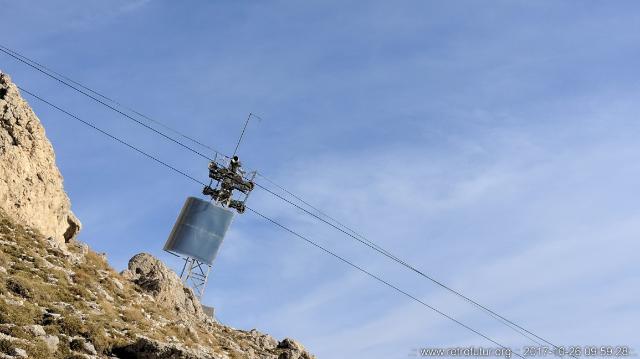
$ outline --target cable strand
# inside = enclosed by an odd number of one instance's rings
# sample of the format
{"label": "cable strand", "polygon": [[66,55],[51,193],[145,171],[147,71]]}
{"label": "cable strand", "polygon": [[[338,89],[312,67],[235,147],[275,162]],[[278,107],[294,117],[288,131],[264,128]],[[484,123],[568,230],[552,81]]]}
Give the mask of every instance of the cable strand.
{"label": "cable strand", "polygon": [[193,177],[171,165],[146,152],[113,135],[91,123],[82,119],[71,113],[59,107],[37,95],[19,86],[17,86],[21,91],[56,109],[57,110],[84,124],[118,142],[143,155],[150,159],[179,174],[180,174],[193,181],[204,186],[205,184]]}
{"label": "cable strand", "polygon": [[462,298],[466,301],[483,310],[502,323],[516,332],[524,336],[530,340],[540,345],[538,341],[530,337],[529,335],[533,336],[557,349],[557,346],[522,327],[492,310],[488,308],[430,276],[421,271],[370,241],[365,238],[359,238],[357,234],[355,235],[344,229],[326,220],[282,196],[274,192],[257,182],[255,186],[265,191],[318,220],[332,227],[342,233],[352,238],[371,249],[400,264],[406,268],[427,279],[433,283]]}
{"label": "cable strand", "polygon": [[[408,269],[429,280],[486,312],[500,322],[525,337],[540,345],[541,343],[529,336],[530,335],[558,349],[556,345],[528,330],[481,304],[424,273],[365,237],[309,203],[258,172],[259,176],[297,200],[318,213],[317,215],[292,202],[276,193],[257,183],[256,186],[276,197],[301,210],[307,214],[334,228],[365,245],[375,251],[404,266]],[[156,129],[137,120],[116,108],[70,84],[70,82],[93,94],[164,128],[202,147],[210,150],[229,159],[229,157],[209,146],[189,136],[116,101],[109,97],[63,75],[23,55],[0,44],[0,51],[86,96],[127,118],[192,152],[210,161],[212,159],[192,148]],[[113,138],[146,156],[190,178],[200,184],[205,185],[192,177],[117,138]],[[85,122],[50,103],[23,89],[22,90],[82,122]],[[97,128],[91,124],[87,124],[95,129],[111,137],[112,136]],[[335,223],[331,223],[320,216],[327,218]],[[247,127],[245,122],[243,133]],[[61,79],[51,74],[58,75]]]}
{"label": "cable strand", "polygon": [[[341,256],[331,251],[293,230],[283,225],[271,218],[249,207],[245,207],[255,214],[260,217],[275,225],[310,244],[328,254],[363,273],[398,292],[422,305],[444,317],[452,321],[498,346],[504,349],[508,349],[506,347],[488,336],[469,326],[455,318],[430,305],[413,295],[394,285],[382,278],[363,268]],[[522,358],[524,358],[521,354],[514,352],[513,353]]]}
{"label": "cable strand", "polygon": [[0,48],[1,48],[37,66],[46,71],[62,78],[116,105],[166,129],[167,130],[184,138],[202,147],[212,151],[217,154],[227,158],[229,157],[216,149],[192,137],[169,126],[146,115],[136,110],[129,106],[127,106],[118,101],[99,92],[81,83],[34,60],[29,58],[14,50],[8,48],[0,44]]}
{"label": "cable strand", "polygon": [[49,73],[11,53],[4,49],[4,47],[0,45],[0,51],[27,65],[51,78],[80,93],[86,96],[108,108],[133,121],[142,126],[171,141],[201,157],[211,161],[211,158],[192,148],[177,140],[158,130],[153,127],[146,124],[119,110],[96,97],[71,84],[68,82]]}
{"label": "cable strand", "polygon": [[[506,347],[490,337],[432,306],[393,284],[337,254],[314,242],[308,238],[253,209],[254,208],[246,207],[253,213],[321,250],[325,253],[330,255],[374,279],[411,299],[446,318],[502,348],[507,349]],[[148,153],[109,133],[90,122],[83,120],[77,116],[59,107],[30,91],[18,86],[21,91],[31,96],[65,114],[70,117],[99,132],[156,162],[173,171],[199,184],[203,185],[205,184],[191,176]],[[521,354],[514,352],[518,356],[524,359]]]}

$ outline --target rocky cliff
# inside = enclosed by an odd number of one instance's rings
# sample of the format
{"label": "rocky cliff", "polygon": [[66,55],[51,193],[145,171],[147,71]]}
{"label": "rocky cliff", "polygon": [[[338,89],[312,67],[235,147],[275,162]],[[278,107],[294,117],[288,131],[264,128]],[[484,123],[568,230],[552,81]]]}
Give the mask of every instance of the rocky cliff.
{"label": "rocky cliff", "polygon": [[40,122],[25,100],[21,96],[9,76],[0,72],[0,208],[21,223],[32,227],[46,236],[51,237],[60,242],[72,240],[80,228],[80,223],[71,211],[69,199],[63,188],[63,179],[55,163],[55,155],[51,144],[45,135],[45,131]]}
{"label": "rocky cliff", "polygon": [[224,358],[299,359],[314,359],[299,343],[290,339],[278,340],[254,330],[238,330],[221,324],[204,314],[200,304],[190,289],[183,287],[178,276],[150,254],[138,254],[131,259],[127,270],[118,274],[108,264],[104,256],[97,254],[74,238],[80,228],[80,223],[71,212],[69,200],[62,187],[62,178],[55,164],[54,152],[38,119],[7,76],[0,73],[0,235],[0,358],[123,358],[220,359]]}

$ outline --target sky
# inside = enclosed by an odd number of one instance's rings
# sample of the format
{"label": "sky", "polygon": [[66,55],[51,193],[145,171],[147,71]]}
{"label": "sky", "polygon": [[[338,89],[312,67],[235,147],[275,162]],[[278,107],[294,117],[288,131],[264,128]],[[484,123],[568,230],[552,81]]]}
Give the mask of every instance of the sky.
{"label": "sky", "polygon": [[[248,113],[256,113],[264,120],[251,122],[239,153],[246,169],[256,170],[416,267],[558,346],[624,345],[640,350],[640,267],[639,144],[640,81],[640,4],[633,1],[200,1],[182,2],[157,0],[1,1],[3,28],[0,43],[226,153],[232,152]],[[248,212],[236,217],[215,262],[203,303],[214,306],[220,322],[243,330],[254,328],[280,338],[294,337],[320,358],[407,358],[420,348],[495,345]],[[25,95],[42,121],[53,144],[73,209],[85,226],[79,238],[106,255],[117,270],[125,269],[129,258],[142,251],[154,254],[178,271],[182,263],[161,250],[185,198],[200,195],[201,187]],[[518,350],[533,343],[453,295],[262,191],[254,190],[247,204],[510,348]],[[92,122],[205,182],[208,162],[2,54],[0,66],[19,85]]]}

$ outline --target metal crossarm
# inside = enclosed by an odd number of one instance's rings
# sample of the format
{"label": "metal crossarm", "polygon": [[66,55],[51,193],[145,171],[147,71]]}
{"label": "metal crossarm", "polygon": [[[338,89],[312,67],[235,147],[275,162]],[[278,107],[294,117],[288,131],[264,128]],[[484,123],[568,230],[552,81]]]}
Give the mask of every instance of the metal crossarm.
{"label": "metal crossarm", "polygon": [[[212,183],[204,187],[202,193],[211,197],[214,202],[222,206],[235,209],[239,213],[244,213],[245,209],[245,203],[250,192],[254,189],[255,185],[254,180],[256,175],[255,171],[250,174],[250,178],[245,178],[238,156],[234,156],[229,159],[226,166],[218,164],[217,157],[209,163],[209,175],[211,182],[216,181],[215,187],[210,186]],[[244,194],[244,198],[240,200],[232,198],[234,189]]]}
{"label": "metal crossarm", "polygon": [[185,262],[180,277],[184,284],[192,288],[198,299],[201,299],[204,293],[208,280],[209,275],[211,270],[211,266],[190,257],[184,258]]}

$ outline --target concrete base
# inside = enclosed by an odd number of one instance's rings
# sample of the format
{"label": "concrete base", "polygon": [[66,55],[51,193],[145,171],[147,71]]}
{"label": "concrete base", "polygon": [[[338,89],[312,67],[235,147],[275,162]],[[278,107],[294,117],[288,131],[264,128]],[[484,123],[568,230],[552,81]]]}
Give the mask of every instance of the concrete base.
{"label": "concrete base", "polygon": [[201,305],[204,312],[206,314],[212,318],[213,319],[215,319],[215,311],[214,307],[204,306],[206,305]]}

